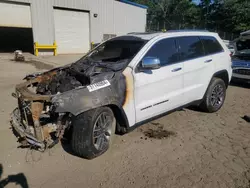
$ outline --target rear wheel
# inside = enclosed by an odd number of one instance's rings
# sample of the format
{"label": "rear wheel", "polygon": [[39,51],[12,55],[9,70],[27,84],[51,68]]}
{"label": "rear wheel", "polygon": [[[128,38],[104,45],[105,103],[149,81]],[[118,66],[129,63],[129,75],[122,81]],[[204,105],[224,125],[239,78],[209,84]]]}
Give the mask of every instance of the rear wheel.
{"label": "rear wheel", "polygon": [[212,113],[217,111],[223,106],[226,96],[226,87],[225,83],[222,79],[218,78],[213,78],[208,88],[204,97],[203,101],[200,106],[204,111]]}
{"label": "rear wheel", "polygon": [[79,115],[74,119],[73,123],[73,127],[72,138],[71,143],[73,151],[79,156],[84,158],[91,159],[96,157],[102,154],[107,151],[111,144],[112,138],[114,134],[115,130],[116,121],[113,113],[111,109],[107,107],[101,107],[96,109],[85,112]]}

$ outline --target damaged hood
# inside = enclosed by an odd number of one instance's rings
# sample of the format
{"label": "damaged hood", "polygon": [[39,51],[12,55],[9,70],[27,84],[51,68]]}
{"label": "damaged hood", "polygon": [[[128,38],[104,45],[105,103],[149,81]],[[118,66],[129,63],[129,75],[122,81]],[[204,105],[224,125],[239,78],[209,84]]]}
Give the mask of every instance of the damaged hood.
{"label": "damaged hood", "polygon": [[73,64],[62,67],[57,68],[46,72],[27,75],[24,79],[28,81],[38,81],[36,91],[37,94],[44,95],[54,95],[66,92],[67,91],[83,87],[106,80],[110,80],[114,77],[115,73],[122,71],[126,66],[128,64],[128,60],[124,60],[116,62],[95,62],[88,59],[80,60]]}
{"label": "damaged hood", "polygon": [[[45,72],[41,72],[30,74],[25,77],[26,82],[16,85],[16,91],[19,96],[21,96],[27,100],[35,101],[36,100],[41,100],[54,102],[60,99],[65,95],[66,99],[68,94],[72,97],[73,92],[75,95],[81,88],[85,92],[89,94],[94,91],[111,85],[113,79],[116,75],[121,73],[128,64],[129,60],[124,60],[116,62],[95,62],[90,59],[81,59],[74,63],[61,67],[56,68]],[[80,92],[80,95],[85,95],[84,93]]]}

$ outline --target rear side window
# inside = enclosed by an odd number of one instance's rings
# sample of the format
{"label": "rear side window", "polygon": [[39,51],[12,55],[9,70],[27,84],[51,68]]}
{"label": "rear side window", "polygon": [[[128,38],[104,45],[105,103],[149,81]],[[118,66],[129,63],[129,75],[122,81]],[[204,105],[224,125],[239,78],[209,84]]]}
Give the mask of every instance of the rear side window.
{"label": "rear side window", "polygon": [[217,53],[224,51],[222,47],[219,43],[216,38],[209,36],[201,36],[200,38],[204,46],[205,51],[206,55],[209,55]]}
{"label": "rear side window", "polygon": [[180,60],[182,61],[186,61],[192,59],[201,57],[205,55],[205,54],[204,50],[203,45],[200,40],[199,37],[195,36],[188,36],[186,37],[178,37],[179,52]]}
{"label": "rear side window", "polygon": [[176,46],[174,38],[167,38],[169,39],[164,39],[158,42],[152,46],[150,50],[149,50],[145,56],[146,57],[154,57],[159,58],[160,62],[162,66],[175,63],[178,61],[178,55]]}

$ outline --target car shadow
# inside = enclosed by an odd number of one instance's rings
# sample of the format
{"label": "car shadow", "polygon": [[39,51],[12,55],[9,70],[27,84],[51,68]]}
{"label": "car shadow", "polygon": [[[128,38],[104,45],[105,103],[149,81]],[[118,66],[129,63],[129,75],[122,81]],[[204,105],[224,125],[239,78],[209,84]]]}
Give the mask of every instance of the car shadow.
{"label": "car shadow", "polygon": [[244,117],[241,117],[242,119],[249,123],[250,123],[250,116],[245,115]]}
{"label": "car shadow", "polygon": [[198,106],[194,106],[196,105],[192,106],[192,105],[187,107],[183,110],[187,109],[191,111],[202,113],[207,114],[207,112]]}
{"label": "car shadow", "polygon": [[3,169],[3,167],[1,163],[0,165],[0,188],[4,188],[5,187],[10,183],[16,183],[14,184],[18,185],[22,188],[29,188],[29,187],[26,176],[22,173],[20,173],[13,175],[8,175],[8,177],[4,179],[2,179]]}
{"label": "car shadow", "polygon": [[64,151],[71,155],[78,157],[73,151],[71,147],[70,141],[68,140],[61,140],[61,142],[60,142],[62,147]]}
{"label": "car shadow", "polygon": [[64,151],[73,156],[78,157],[80,156],[78,156],[73,152],[70,142],[72,138],[72,128],[70,129],[69,130],[65,132],[63,137],[60,141],[62,147]]}
{"label": "car shadow", "polygon": [[234,81],[231,81],[230,84],[230,86],[238,87],[243,88],[250,89],[250,84],[245,82],[241,82],[237,81],[238,82]]}

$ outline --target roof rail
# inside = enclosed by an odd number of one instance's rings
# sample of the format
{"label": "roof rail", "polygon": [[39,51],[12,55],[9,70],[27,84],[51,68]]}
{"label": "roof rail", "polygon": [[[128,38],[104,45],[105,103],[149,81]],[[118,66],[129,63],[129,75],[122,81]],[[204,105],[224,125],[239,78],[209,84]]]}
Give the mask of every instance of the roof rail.
{"label": "roof rail", "polygon": [[194,30],[190,29],[184,29],[182,30],[168,30],[165,32],[210,32],[207,30],[202,30],[192,29]]}
{"label": "roof rail", "polygon": [[152,34],[159,33],[163,33],[161,32],[131,32],[126,34],[132,34],[143,35]]}
{"label": "roof rail", "polygon": [[139,34],[141,35],[146,34],[144,35],[149,34],[161,33],[176,32],[211,32],[207,30],[199,30],[193,29],[195,30],[189,29],[185,29],[181,30],[168,30],[165,32],[158,31],[146,32],[130,32],[126,34]]}

